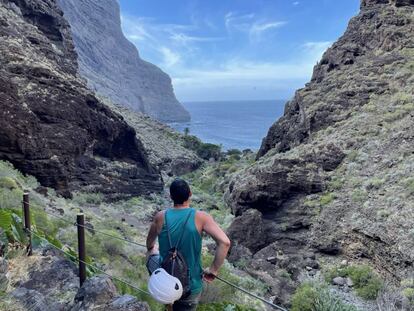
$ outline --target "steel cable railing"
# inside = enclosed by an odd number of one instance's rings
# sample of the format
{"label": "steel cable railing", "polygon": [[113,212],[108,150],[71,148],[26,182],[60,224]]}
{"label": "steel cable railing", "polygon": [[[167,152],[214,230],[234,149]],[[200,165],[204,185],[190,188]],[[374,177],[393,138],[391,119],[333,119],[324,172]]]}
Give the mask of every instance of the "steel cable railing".
{"label": "steel cable railing", "polygon": [[[114,280],[116,280],[140,292],[150,295],[148,292],[120,278],[114,276],[95,266],[90,264],[79,258],[73,255],[68,253],[56,246],[51,243],[45,238],[40,236],[30,229],[30,225],[29,228],[24,228],[30,233],[45,241],[50,245],[71,258],[109,277]],[[147,248],[145,244],[132,241],[128,239],[122,238],[93,228],[93,227],[68,220],[60,216],[48,212],[43,210],[46,214],[62,221],[76,227],[89,230],[95,233],[101,234],[111,238],[141,247]],[[237,285],[218,276],[215,276],[218,280],[262,302],[275,309],[283,311],[287,311],[288,310],[271,302]],[[26,208],[23,212],[27,213]],[[27,202],[26,202],[28,207],[28,200]],[[25,215],[26,220],[27,215]],[[25,204],[25,201],[22,202]]]}
{"label": "steel cable railing", "polygon": [[39,235],[35,232],[32,230],[29,232],[38,238],[43,240],[49,244],[47,245],[49,245],[56,249],[65,255],[79,262],[81,262],[87,266],[101,273],[106,275],[112,279],[120,282],[138,291],[148,295],[150,296],[150,293],[136,286],[125,280],[118,277],[114,276],[99,268],[94,265],[91,264],[81,260],[77,257],[65,251],[51,243],[45,238]]}

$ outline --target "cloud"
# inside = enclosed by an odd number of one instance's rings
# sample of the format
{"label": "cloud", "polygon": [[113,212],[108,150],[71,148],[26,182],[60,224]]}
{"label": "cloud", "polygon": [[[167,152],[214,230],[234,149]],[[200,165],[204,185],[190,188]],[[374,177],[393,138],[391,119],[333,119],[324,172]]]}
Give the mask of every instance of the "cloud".
{"label": "cloud", "polygon": [[180,44],[185,45],[186,45],[193,42],[213,42],[220,41],[226,39],[223,37],[208,37],[194,36],[190,36],[183,33],[172,33],[170,37],[170,39]]}
{"label": "cloud", "polygon": [[231,33],[232,32],[236,30],[237,31],[247,31],[251,28],[252,21],[255,16],[256,15],[252,13],[248,14],[239,14],[236,12],[229,12],[225,15],[224,20],[224,22],[227,32]]}
{"label": "cloud", "polygon": [[[159,23],[153,19],[128,16],[122,15],[122,25],[125,35],[138,46],[140,53],[144,58],[159,66],[171,75],[177,96],[181,100],[212,100],[246,98],[244,99],[289,97],[294,89],[301,87],[310,78],[313,67],[320,58],[323,52],[331,45],[331,41],[308,41],[298,46],[293,57],[282,62],[275,59],[271,61],[260,61],[261,55],[258,49],[263,38],[288,23],[287,22],[260,18],[253,13],[241,14],[234,12],[229,12],[224,16],[224,23],[214,23],[222,28],[216,31],[204,25],[186,24],[171,24]],[[223,16],[218,18],[223,20]]]}
{"label": "cloud", "polygon": [[251,39],[258,39],[260,40],[262,33],[263,33],[272,29],[276,29],[281,27],[288,23],[284,21],[274,21],[272,22],[266,22],[256,23],[252,24],[249,33]]}
{"label": "cloud", "polygon": [[301,3],[298,1],[294,1],[292,4],[295,6],[299,5]]}
{"label": "cloud", "polygon": [[320,41],[318,42],[307,42],[302,45],[302,47],[307,53],[312,58],[317,60],[318,61],[322,56],[325,51],[331,46],[333,42],[331,41]]}
{"label": "cloud", "polygon": [[224,22],[226,29],[228,33],[238,32],[242,32],[246,33],[249,37],[250,41],[259,40],[261,39],[262,34],[273,29],[279,28],[288,23],[284,21],[277,21],[257,20],[256,16],[252,13],[248,14],[239,14],[235,12],[228,12],[224,17]]}
{"label": "cloud", "polygon": [[168,67],[166,68],[171,67],[179,63],[181,58],[179,54],[164,46],[159,49],[163,56],[163,66]]}
{"label": "cloud", "polygon": [[217,68],[188,68],[176,73],[173,78],[173,83],[179,98],[186,101],[200,100],[200,94],[204,95],[203,100],[237,99],[278,98],[286,98],[291,96],[292,90],[302,87],[308,81],[311,76],[314,65],[319,61],[323,51],[331,45],[331,42],[306,42],[299,47],[299,56],[293,60],[285,62],[269,62],[251,61],[240,58],[233,58],[222,64],[217,64]]}

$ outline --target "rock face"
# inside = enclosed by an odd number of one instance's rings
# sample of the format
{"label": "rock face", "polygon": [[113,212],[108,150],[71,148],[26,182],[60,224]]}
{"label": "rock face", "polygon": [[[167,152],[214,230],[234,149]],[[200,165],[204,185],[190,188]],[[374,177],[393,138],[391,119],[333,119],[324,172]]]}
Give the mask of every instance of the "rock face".
{"label": "rock face", "polygon": [[[414,261],[414,239],[407,229],[414,227],[414,221],[412,217],[414,189],[414,74],[414,1],[382,0],[364,0],[361,4],[361,12],[351,20],[345,34],[326,51],[321,60],[315,67],[311,81],[302,89],[297,91],[293,99],[287,103],[284,114],[270,129],[262,144],[256,163],[236,176],[230,184],[225,197],[237,217],[229,233],[237,242],[253,251],[254,260],[259,260],[261,252],[265,250],[270,258],[279,252],[293,259],[296,254],[312,249],[322,254],[343,255],[354,260],[366,259],[383,273],[397,280],[403,278],[412,268]],[[259,210],[262,214],[262,238],[252,235],[242,235],[242,228],[254,227],[259,222],[256,217],[244,216],[249,209]],[[265,241],[268,246],[259,251],[253,246],[258,241]],[[267,263],[263,270],[269,272],[271,268]],[[279,269],[283,264],[279,263],[273,269]],[[293,276],[296,270],[290,267]]]}
{"label": "rock face", "polygon": [[121,104],[134,110],[147,114],[156,119],[163,121],[186,121],[190,120],[190,115],[176,99],[173,90],[170,77],[154,65],[140,59],[138,52],[135,46],[124,37],[121,27],[119,3],[115,0],[88,0],[84,1],[72,0],[57,0],[71,26],[76,50],[79,56],[80,75],[88,80],[88,85],[98,93],[111,99],[114,103]]}
{"label": "rock face", "polygon": [[114,198],[140,194],[163,189],[159,173],[149,164],[141,142],[136,139],[135,131],[125,123],[121,117],[99,102],[76,75],[77,67],[76,55],[73,48],[69,26],[63,18],[63,14],[53,0],[14,0],[12,1],[0,1],[0,101],[1,105],[0,118],[0,158],[11,162],[22,172],[33,175],[45,186],[56,188],[60,193],[68,195],[70,191],[88,186],[90,190],[102,192]]}

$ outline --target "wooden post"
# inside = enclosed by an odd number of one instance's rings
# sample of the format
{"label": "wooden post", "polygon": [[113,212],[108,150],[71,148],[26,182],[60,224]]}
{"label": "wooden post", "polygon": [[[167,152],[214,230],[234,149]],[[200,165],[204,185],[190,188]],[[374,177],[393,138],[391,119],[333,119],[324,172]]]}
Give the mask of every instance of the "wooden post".
{"label": "wooden post", "polygon": [[78,214],[77,217],[77,225],[78,241],[78,245],[79,267],[79,273],[80,285],[81,287],[86,279],[86,264],[85,266],[86,258],[85,236],[84,224],[85,224],[84,218],[84,214]]}
{"label": "wooden post", "polygon": [[32,246],[31,229],[31,225],[30,208],[29,197],[29,193],[25,191],[23,195],[23,214],[25,231],[26,231],[28,238],[27,255],[30,256],[32,255]]}

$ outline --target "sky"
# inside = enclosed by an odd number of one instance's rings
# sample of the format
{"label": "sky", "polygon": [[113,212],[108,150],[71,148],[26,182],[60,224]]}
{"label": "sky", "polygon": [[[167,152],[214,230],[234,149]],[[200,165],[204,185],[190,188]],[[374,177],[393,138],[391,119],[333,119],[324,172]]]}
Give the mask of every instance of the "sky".
{"label": "sky", "polygon": [[288,99],[310,79],[313,67],[321,57],[324,51],[343,34],[350,18],[358,13],[360,0],[161,0],[120,0],[122,28],[127,38],[137,46],[141,58],[154,64],[170,75],[177,98],[181,101],[253,100],[262,99]]}

